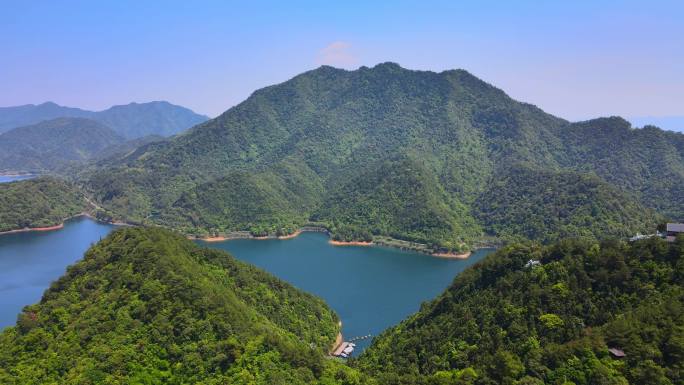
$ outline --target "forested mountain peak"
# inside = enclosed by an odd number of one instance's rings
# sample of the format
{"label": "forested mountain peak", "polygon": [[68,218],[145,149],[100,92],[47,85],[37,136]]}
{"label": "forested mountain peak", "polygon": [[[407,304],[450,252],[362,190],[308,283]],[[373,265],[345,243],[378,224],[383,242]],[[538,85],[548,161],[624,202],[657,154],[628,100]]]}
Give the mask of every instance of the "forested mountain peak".
{"label": "forested mountain peak", "polygon": [[[615,235],[635,231],[652,231],[654,214],[649,208],[676,219],[684,214],[684,162],[681,149],[684,144],[681,135],[648,129],[633,130],[624,119],[613,117],[574,123],[550,115],[535,106],[513,100],[504,92],[463,70],[436,72],[407,70],[395,63],[384,63],[351,71],[325,66],[300,74],[287,81],[255,91],[249,98],[218,116],[169,141],[137,151],[119,162],[119,166],[86,176],[88,186],[104,205],[123,216],[182,226],[183,230],[203,232],[211,228],[224,230],[252,228],[257,224],[234,218],[235,208],[226,207],[209,221],[202,220],[209,211],[199,199],[203,192],[251,207],[258,207],[256,196],[267,196],[272,203],[288,197],[307,197],[307,205],[281,202],[260,213],[258,228],[276,230],[291,218],[288,228],[303,224],[302,218],[332,218],[322,209],[351,210],[327,203],[336,191],[358,192],[350,196],[370,202],[343,200],[350,206],[380,203],[385,192],[362,193],[361,175],[375,175],[385,162],[399,155],[415,154],[426,166],[425,173],[433,186],[426,190],[459,212],[437,233],[449,235],[432,241],[453,245],[478,236],[460,230],[477,221],[483,212],[494,213],[509,209],[484,199],[498,180],[506,180],[514,164],[524,164],[533,171],[519,174],[532,180],[507,179],[540,187],[535,193],[561,197],[565,191],[543,189],[537,182],[543,174],[572,172],[594,175],[606,183],[583,183],[588,188],[615,188],[624,204],[604,201],[588,202],[583,190],[572,200],[586,208],[595,203],[593,210],[560,210],[557,220],[534,224],[548,229],[536,229],[528,233],[548,233],[554,240],[559,234],[582,235],[565,225],[607,212],[606,206],[627,210],[607,220]],[[226,185],[236,172],[272,176],[286,164],[287,174],[300,180],[296,193],[286,177],[269,177],[260,182],[260,195]],[[369,229],[370,217],[354,219],[365,228],[350,231],[359,234],[388,231],[398,236],[415,233],[413,225],[387,217],[387,223]],[[403,190],[402,183],[410,183],[411,177],[393,179],[385,188]],[[502,235],[495,224],[484,226],[484,231]],[[649,209],[633,211],[635,201]],[[595,192],[589,195],[608,198],[612,195]],[[404,223],[400,229],[389,223]],[[608,235],[592,233],[594,238]]]}

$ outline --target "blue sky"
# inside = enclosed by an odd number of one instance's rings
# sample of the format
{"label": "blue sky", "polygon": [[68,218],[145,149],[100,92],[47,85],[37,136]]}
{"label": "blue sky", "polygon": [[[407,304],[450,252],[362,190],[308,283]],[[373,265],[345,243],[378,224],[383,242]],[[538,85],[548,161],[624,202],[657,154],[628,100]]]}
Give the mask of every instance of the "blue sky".
{"label": "blue sky", "polygon": [[439,71],[460,67],[507,91],[511,97],[537,105],[549,112],[574,121],[604,115],[641,116],[684,115],[684,1],[394,1],[286,2],[244,1],[2,1],[0,5],[0,106],[53,101],[63,105],[94,109],[135,101],[168,100],[212,117],[243,100],[258,88],[286,80],[299,73],[327,64],[350,69],[392,60],[407,68]]}

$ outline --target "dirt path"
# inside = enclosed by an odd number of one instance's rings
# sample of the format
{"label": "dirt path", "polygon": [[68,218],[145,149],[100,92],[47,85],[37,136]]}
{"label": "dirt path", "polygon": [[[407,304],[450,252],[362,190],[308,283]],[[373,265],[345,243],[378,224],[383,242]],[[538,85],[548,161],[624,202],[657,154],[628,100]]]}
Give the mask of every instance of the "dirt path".
{"label": "dirt path", "polygon": [[344,342],[342,333],[341,332],[342,327],[342,323],[340,320],[338,324],[340,330],[337,335],[335,341],[333,345],[329,351],[329,354],[331,354]]}

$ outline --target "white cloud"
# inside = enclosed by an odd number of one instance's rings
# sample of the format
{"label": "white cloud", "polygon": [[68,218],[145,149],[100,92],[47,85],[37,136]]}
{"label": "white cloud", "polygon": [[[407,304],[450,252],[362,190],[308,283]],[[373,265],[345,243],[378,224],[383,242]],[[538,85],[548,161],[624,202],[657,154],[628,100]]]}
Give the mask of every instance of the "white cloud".
{"label": "white cloud", "polygon": [[358,59],[353,52],[351,44],[343,41],[336,41],[331,43],[319,51],[316,61],[317,65],[329,65],[337,67],[350,67],[354,66],[358,63]]}

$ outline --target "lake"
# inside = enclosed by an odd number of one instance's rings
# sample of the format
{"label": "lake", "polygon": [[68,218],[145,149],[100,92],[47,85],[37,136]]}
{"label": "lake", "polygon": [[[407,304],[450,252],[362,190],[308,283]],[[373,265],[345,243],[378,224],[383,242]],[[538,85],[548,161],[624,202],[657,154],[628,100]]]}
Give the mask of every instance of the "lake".
{"label": "lake", "polygon": [[[491,248],[480,250],[466,260],[441,259],[421,254],[383,247],[329,246],[327,234],[306,232],[291,240],[261,240],[241,239],[217,243],[197,242],[202,245],[225,250],[242,260],[262,268],[299,288],[320,296],[334,309],[343,321],[343,335],[347,338],[371,334],[375,336],[388,327],[396,324],[419,309],[421,302],[433,299],[448,286],[456,275],[491,252]],[[27,232],[0,236],[0,328],[13,325],[23,306],[39,301],[44,290],[65,272],[67,266],[80,259],[89,246],[107,235],[115,227],[85,218],[77,218],[66,223],[63,229],[49,232]],[[367,347],[371,340],[357,342],[358,350]]]}
{"label": "lake", "polygon": [[[375,337],[386,328],[396,324],[419,309],[421,303],[433,299],[445,289],[461,271],[485,257],[494,249],[481,249],[466,260],[446,259],[384,247],[344,246],[331,246],[328,242],[328,237],[325,233],[305,232],[298,237],[288,240],[262,240],[240,239],[217,243],[198,242],[201,244],[226,250],[238,258],[262,268],[301,289],[320,296],[337,312],[343,323],[343,332],[345,339],[370,334]],[[369,346],[370,340],[357,341],[357,350]]]}
{"label": "lake", "polygon": [[66,267],[81,259],[84,253],[91,245],[107,235],[115,227],[85,218],[76,218],[66,222],[64,228],[56,231],[34,232],[26,232],[0,235],[0,328],[15,324],[17,315],[25,305],[38,302],[51,283],[65,273]]}
{"label": "lake", "polygon": [[36,177],[36,175],[28,174],[24,175],[0,175],[0,183],[5,183],[29,179]]}

